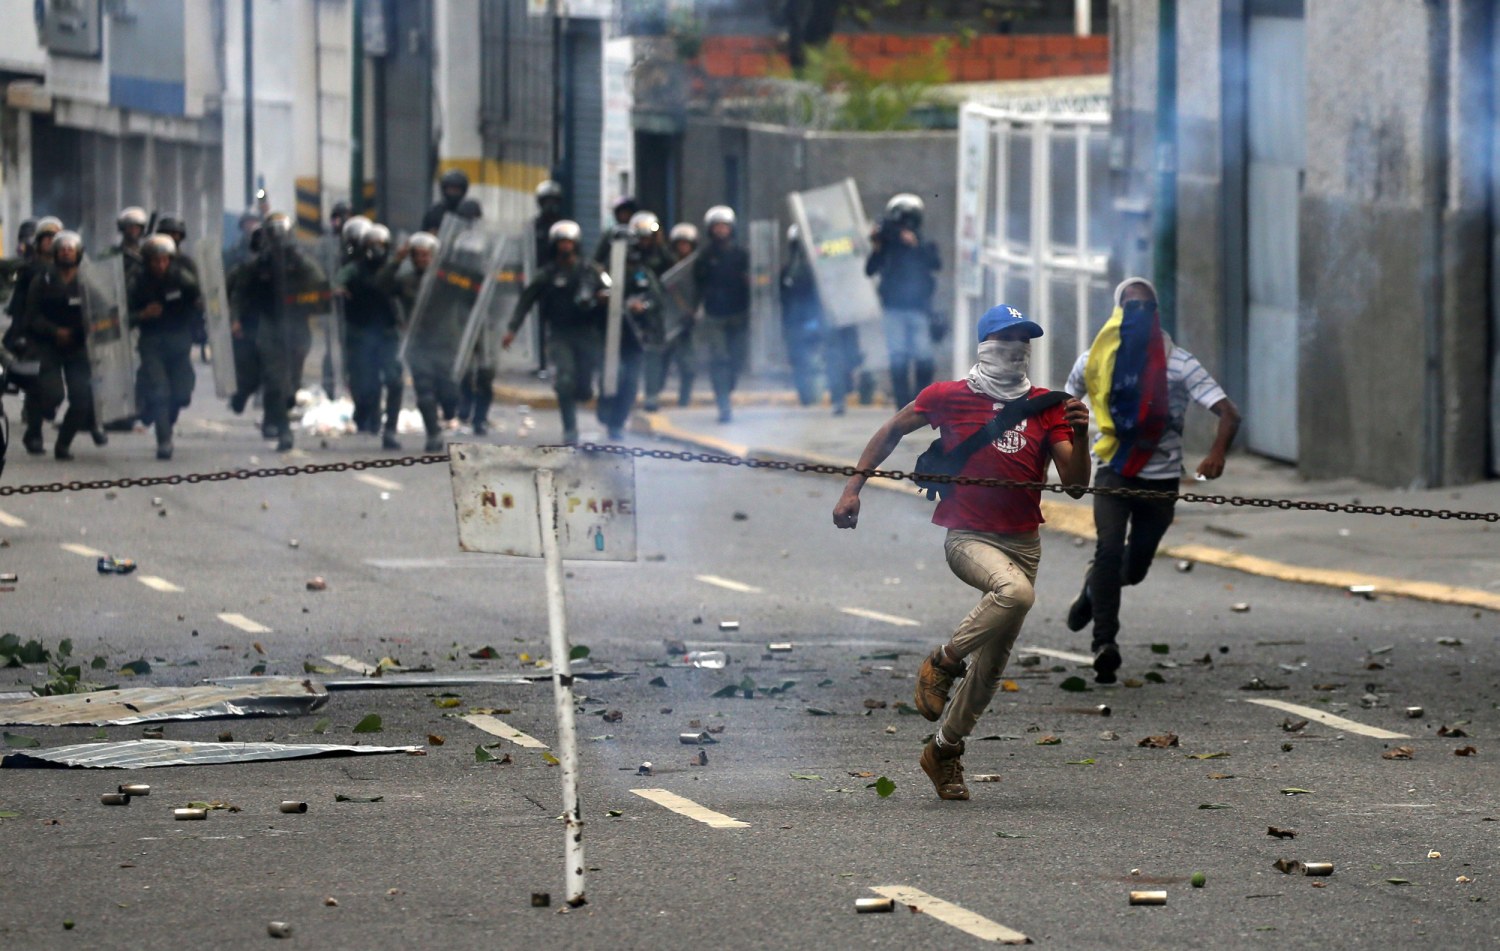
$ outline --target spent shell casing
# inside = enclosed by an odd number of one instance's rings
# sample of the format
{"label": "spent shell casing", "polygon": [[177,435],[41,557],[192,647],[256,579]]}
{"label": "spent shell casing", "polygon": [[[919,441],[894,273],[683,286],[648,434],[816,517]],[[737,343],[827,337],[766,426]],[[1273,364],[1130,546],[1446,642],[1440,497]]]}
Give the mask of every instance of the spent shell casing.
{"label": "spent shell casing", "polygon": [[776,643],[771,643],[767,644],[767,651],[774,653],[778,653],[789,652],[793,650],[793,644],[786,642],[780,642]]}
{"label": "spent shell casing", "polygon": [[1095,707],[1097,714],[1103,717],[1107,717],[1112,716],[1112,710],[1108,704],[1099,704]]}
{"label": "spent shell casing", "polygon": [[292,933],[292,927],[289,923],[278,921],[270,921],[267,927],[268,935],[274,938],[282,939],[290,937]]}
{"label": "spent shell casing", "polygon": [[1349,595],[1361,597],[1367,600],[1374,600],[1376,593],[1376,586],[1367,584],[1352,585],[1347,588]]}
{"label": "spent shell casing", "polygon": [[700,745],[710,741],[710,737],[706,733],[690,732],[688,733],[679,733],[679,739],[680,743],[686,745]]}
{"label": "spent shell casing", "polygon": [[1423,717],[1425,712],[1423,707],[1419,706],[1410,706],[1405,708],[1405,715],[1409,718],[1413,718],[1414,719]]}
{"label": "spent shell casing", "polygon": [[18,575],[13,572],[0,573],[0,583],[16,583],[18,580]]}
{"label": "spent shell casing", "polygon": [[1150,890],[1148,891],[1130,891],[1129,896],[1129,905],[1165,905],[1167,901],[1167,893],[1163,890]]}
{"label": "spent shell casing", "polygon": [[186,820],[206,820],[208,814],[208,810],[199,808],[189,808],[175,808],[173,811],[174,819],[181,821]]}
{"label": "spent shell casing", "polygon": [[308,807],[306,802],[298,801],[282,801],[279,806],[280,812],[291,814],[301,814],[307,812]]}
{"label": "spent shell casing", "polygon": [[1321,877],[1332,876],[1334,869],[1333,863],[1323,862],[1304,862],[1300,864],[1300,870],[1303,875]]}
{"label": "spent shell casing", "polygon": [[131,796],[122,792],[108,793],[101,795],[101,803],[105,805],[129,805]]}
{"label": "spent shell casing", "polygon": [[133,796],[145,796],[149,795],[151,787],[147,784],[141,783],[133,783],[129,784],[120,784],[117,788],[117,792]]}
{"label": "spent shell casing", "polygon": [[737,621],[724,620],[719,622],[719,629],[722,631],[737,631],[740,627],[740,623]]}
{"label": "spent shell casing", "polygon": [[856,900],[856,913],[888,913],[894,910],[895,904],[893,899],[886,897],[879,897],[875,898],[860,898]]}

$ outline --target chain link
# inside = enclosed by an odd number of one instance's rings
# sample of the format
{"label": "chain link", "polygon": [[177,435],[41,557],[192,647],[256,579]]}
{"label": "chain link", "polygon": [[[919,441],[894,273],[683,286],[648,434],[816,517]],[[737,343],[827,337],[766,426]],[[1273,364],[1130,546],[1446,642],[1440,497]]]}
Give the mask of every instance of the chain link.
{"label": "chain link", "polygon": [[[1070,487],[1056,483],[943,475],[930,475],[893,469],[862,469],[852,466],[735,456],[704,452],[583,443],[577,447],[582,451],[677,462],[689,462],[779,471],[911,481],[1035,491],[1254,508],[1464,521],[1500,522],[1500,513],[1237,496],[1209,495],[1123,487]],[[0,497],[40,494],[205,483],[419,466],[448,463],[448,453],[266,468],[244,468],[214,472],[0,486]]]}

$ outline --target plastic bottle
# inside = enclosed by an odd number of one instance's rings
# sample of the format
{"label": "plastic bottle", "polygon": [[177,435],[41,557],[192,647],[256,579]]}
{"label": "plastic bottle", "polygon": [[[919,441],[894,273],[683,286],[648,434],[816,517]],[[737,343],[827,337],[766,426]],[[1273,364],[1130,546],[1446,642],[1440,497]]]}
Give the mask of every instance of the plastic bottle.
{"label": "plastic bottle", "polygon": [[684,657],[689,666],[704,669],[722,669],[726,666],[728,658],[723,651],[690,651]]}

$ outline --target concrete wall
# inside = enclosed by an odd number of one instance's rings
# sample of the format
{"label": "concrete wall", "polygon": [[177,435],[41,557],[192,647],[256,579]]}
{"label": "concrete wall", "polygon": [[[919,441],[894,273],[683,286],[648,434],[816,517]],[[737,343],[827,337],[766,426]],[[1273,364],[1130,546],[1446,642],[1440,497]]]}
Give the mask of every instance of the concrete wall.
{"label": "concrete wall", "polygon": [[[1312,478],[1356,476],[1391,485],[1464,483],[1487,476],[1484,433],[1493,409],[1488,406],[1493,234],[1494,136],[1492,50],[1496,13],[1485,0],[1306,0],[1308,152],[1300,210],[1298,415],[1299,471]],[[1245,360],[1243,317],[1243,31],[1248,0],[1195,0],[1178,4],[1178,338],[1241,400]],[[1124,213],[1111,261],[1114,273],[1150,273],[1149,225],[1153,192],[1157,0],[1119,0],[1111,19],[1113,62],[1112,162],[1117,205]],[[1188,434],[1201,442],[1208,429],[1201,419]]]}

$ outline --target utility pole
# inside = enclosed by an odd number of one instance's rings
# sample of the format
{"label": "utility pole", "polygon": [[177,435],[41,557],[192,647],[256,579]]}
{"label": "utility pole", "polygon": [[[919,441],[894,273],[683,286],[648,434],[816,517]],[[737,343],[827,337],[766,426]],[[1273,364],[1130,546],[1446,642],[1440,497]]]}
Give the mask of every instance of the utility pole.
{"label": "utility pole", "polygon": [[256,193],[255,170],[255,130],[254,115],[255,109],[253,60],[254,52],[253,0],[242,0],[243,66],[244,181],[245,195],[245,208],[255,204]]}
{"label": "utility pole", "polygon": [[356,215],[367,211],[364,190],[364,63],[363,0],[352,0],[351,76],[350,95],[350,207]]}
{"label": "utility pole", "polygon": [[1171,334],[1176,334],[1177,246],[1177,0],[1159,0],[1156,124],[1156,189],[1153,220],[1153,266],[1162,329]]}

